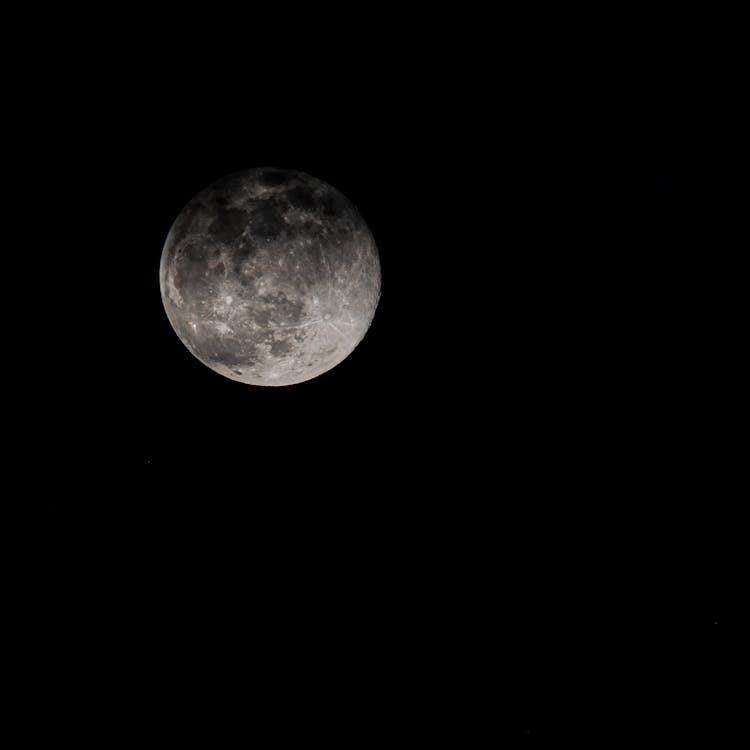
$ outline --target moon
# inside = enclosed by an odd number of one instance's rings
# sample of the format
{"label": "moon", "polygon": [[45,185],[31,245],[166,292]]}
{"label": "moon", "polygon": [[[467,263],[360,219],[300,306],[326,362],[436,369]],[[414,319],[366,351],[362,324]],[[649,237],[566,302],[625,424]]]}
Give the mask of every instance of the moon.
{"label": "moon", "polygon": [[286,386],[310,380],[335,367],[356,348],[371,324],[380,297],[381,277],[379,256],[372,234],[354,205],[333,186],[300,171],[272,168],[257,168],[231,174],[206,187],[185,206],[171,227],[162,252],[160,266],[160,290],[167,317],[181,341],[196,358],[216,372],[235,381],[258,386]]}

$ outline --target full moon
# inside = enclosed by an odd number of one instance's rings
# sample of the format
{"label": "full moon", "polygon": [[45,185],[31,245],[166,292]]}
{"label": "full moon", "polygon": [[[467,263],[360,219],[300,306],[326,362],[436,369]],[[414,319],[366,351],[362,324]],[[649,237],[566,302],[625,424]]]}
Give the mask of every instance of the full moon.
{"label": "full moon", "polygon": [[271,168],[259,168],[231,174],[207,187],[188,203],[172,224],[161,255],[160,284],[162,300],[171,325],[187,349],[204,364],[225,377],[250,385],[283,386],[310,380],[335,367],[350,354],[368,331],[379,299],[381,274],[378,252],[371,233],[354,205],[331,185],[301,172]]}

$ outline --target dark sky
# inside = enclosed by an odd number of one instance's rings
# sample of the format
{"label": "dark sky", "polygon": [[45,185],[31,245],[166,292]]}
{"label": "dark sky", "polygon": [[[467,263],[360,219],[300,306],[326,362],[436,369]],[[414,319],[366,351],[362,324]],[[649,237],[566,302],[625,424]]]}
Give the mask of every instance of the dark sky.
{"label": "dark sky", "polygon": [[[55,200],[40,225],[53,328],[31,380],[38,412],[19,444],[38,512],[40,629],[54,662],[75,647],[98,652],[126,690],[142,696],[136,715],[160,709],[174,721],[192,704],[210,728],[214,710],[248,729],[247,708],[275,717],[284,734],[299,723],[335,736],[389,736],[388,726],[404,721],[459,737],[570,739],[586,736],[668,736],[677,722],[714,737],[726,707],[721,692],[736,614],[736,508],[729,468],[740,453],[719,421],[726,412],[734,372],[738,237],[729,228],[740,202],[731,163],[672,59],[652,75],[621,56],[610,63],[536,37],[489,39],[473,24],[393,23],[383,30],[359,16],[349,31],[247,32],[253,19],[229,17],[190,29],[111,20],[101,32],[49,56],[29,90],[30,132]],[[193,358],[173,333],[161,306],[157,273],[161,249],[172,221],[194,193],[231,171],[257,166],[293,167],[332,183],[357,205],[380,247],[383,276],[381,303],[366,339],[339,367],[308,383],[280,389],[251,388],[219,377]]]}

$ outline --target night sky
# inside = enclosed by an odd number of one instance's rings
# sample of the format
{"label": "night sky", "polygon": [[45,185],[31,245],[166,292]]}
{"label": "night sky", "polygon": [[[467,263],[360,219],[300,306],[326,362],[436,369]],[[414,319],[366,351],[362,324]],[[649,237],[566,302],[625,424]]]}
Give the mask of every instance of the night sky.
{"label": "night sky", "polygon": [[[32,134],[57,198],[45,216],[42,254],[53,334],[44,342],[43,366],[30,375],[37,417],[17,443],[36,511],[35,620],[52,695],[65,693],[70,675],[90,674],[89,687],[113,684],[86,703],[114,734],[151,720],[220,745],[232,726],[250,743],[273,726],[279,737],[324,737],[327,744],[415,745],[433,735],[470,748],[605,738],[721,737],[732,714],[732,655],[737,636],[738,502],[730,472],[740,450],[721,421],[730,413],[737,369],[738,239],[730,227],[740,201],[729,153],[699,125],[702,109],[679,83],[681,66],[667,60],[662,77],[639,76],[629,64],[600,65],[531,38],[497,46],[456,29],[449,43],[437,27],[407,26],[376,33],[362,17],[351,33],[260,34],[242,41],[240,17],[187,31],[138,23],[127,33],[117,24],[51,58],[36,79]],[[246,386],[218,376],[193,357],[174,334],[162,307],[158,281],[159,256],[171,223],[190,197],[226,173],[255,166],[295,168],[327,181],[354,202],[375,236],[382,263],[382,297],[371,329],[349,359],[314,381],[276,389]]]}

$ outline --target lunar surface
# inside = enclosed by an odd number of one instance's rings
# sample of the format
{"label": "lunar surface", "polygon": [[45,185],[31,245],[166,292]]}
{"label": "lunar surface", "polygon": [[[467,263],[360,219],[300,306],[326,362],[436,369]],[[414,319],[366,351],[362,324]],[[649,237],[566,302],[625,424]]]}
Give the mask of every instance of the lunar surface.
{"label": "lunar surface", "polygon": [[353,204],[329,184],[298,171],[264,168],[230,174],[196,195],[177,217],[167,237],[160,263],[160,289],[166,313],[177,335],[194,356],[219,374],[247,384],[267,386],[291,385],[314,378],[336,366],[352,352],[368,330],[378,302],[380,290],[380,265],[377,249],[369,229]]}

